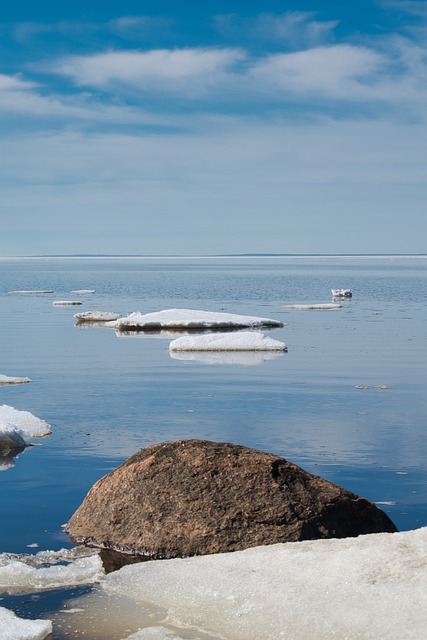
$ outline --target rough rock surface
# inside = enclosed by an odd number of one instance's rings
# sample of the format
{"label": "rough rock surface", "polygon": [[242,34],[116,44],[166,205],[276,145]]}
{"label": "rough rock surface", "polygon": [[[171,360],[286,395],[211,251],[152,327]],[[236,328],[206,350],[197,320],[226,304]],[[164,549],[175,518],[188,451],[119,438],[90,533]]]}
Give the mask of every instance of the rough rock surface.
{"label": "rough rock surface", "polygon": [[333,537],[340,538],[379,532],[395,532],[396,528],[388,516],[369,501],[304,470],[280,457],[238,445],[198,440],[183,440],[150,446],[140,451],[94,485],[67,525],[67,531],[74,542],[157,558],[181,557],[239,550],[259,545]]}

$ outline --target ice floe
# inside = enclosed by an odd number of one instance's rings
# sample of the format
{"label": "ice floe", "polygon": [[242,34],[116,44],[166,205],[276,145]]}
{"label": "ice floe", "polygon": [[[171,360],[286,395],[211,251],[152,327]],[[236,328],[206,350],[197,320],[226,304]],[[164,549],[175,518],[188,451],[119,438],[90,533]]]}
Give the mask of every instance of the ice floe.
{"label": "ice floe", "polygon": [[341,298],[342,297],[347,298],[351,298],[352,297],[352,293],[350,289],[346,289],[342,288],[340,289],[331,289],[331,293],[333,297],[337,297]]}
{"label": "ice floe", "polygon": [[64,300],[62,301],[55,301],[51,304],[54,306],[65,306],[82,305],[82,303],[81,301],[69,300]]}
{"label": "ice floe", "polygon": [[101,559],[97,551],[83,547],[79,547],[71,549],[63,549],[59,551],[41,551],[34,555],[28,554],[14,554],[4,553],[0,554],[0,591],[13,594],[48,590],[71,586],[92,584],[101,580],[104,575],[104,571]]}
{"label": "ice floe", "polygon": [[51,294],[55,292],[52,290],[17,290],[15,291],[11,291],[8,293],[13,294]]}
{"label": "ice floe", "polygon": [[31,382],[31,379],[26,377],[14,377],[1,374],[0,375],[0,385],[13,385],[18,384],[27,383]]}
{"label": "ice floe", "polygon": [[40,620],[42,619],[32,620],[24,619],[17,616],[11,611],[3,607],[0,607],[0,634],[1,640],[44,640],[52,631],[52,624],[50,620]]}
{"label": "ice floe", "polygon": [[216,352],[221,351],[286,351],[286,346],[284,343],[269,337],[258,331],[244,331],[240,332],[208,334],[193,336],[184,336],[172,341],[169,347],[170,351],[212,351]]}
{"label": "ice floe", "polygon": [[86,289],[83,289],[79,290],[74,290],[70,292],[71,294],[76,295],[86,295],[95,293],[95,290],[89,290],[91,289],[84,290]]}
{"label": "ice floe", "polygon": [[316,303],[312,304],[302,304],[286,305],[283,307],[284,309],[303,310],[336,310],[342,308],[343,305],[336,303]]}
{"label": "ice floe", "polygon": [[119,319],[110,325],[119,330],[130,331],[157,331],[162,329],[177,330],[197,330],[230,329],[256,327],[283,327],[283,322],[266,318],[219,312],[185,309],[167,309],[157,312],[143,314],[139,312],[134,312],[127,316]]}
{"label": "ice floe", "polygon": [[119,318],[119,314],[111,312],[93,311],[89,311],[80,313],[73,315],[76,320],[76,324],[93,323],[99,323],[115,321]]}
{"label": "ice floe", "polygon": [[0,405],[0,453],[7,455],[13,448],[27,446],[31,437],[42,437],[51,433],[50,425],[43,420],[26,411],[21,411],[7,405]]}
{"label": "ice floe", "polygon": [[427,527],[417,530],[391,534],[373,534],[353,538],[310,541],[266,546],[230,553],[129,565],[107,576],[101,584],[107,593],[134,598],[140,616],[144,607],[155,606],[165,611],[167,626],[159,620],[153,629],[153,619],[147,616],[144,624],[139,621],[140,630],[133,638],[169,638],[170,626],[186,628],[187,632],[212,634],[212,637],[239,640],[289,640],[329,640],[333,638],[351,640],[377,640],[382,637],[391,640],[419,640],[424,637],[427,623]]}

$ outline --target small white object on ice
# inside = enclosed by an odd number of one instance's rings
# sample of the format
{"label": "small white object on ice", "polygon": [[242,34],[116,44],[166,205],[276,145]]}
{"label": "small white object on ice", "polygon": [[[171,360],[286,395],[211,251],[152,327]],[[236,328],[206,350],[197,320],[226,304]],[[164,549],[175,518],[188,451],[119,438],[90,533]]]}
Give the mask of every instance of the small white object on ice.
{"label": "small white object on ice", "polygon": [[184,336],[172,341],[169,347],[170,351],[276,351],[285,351],[286,347],[284,343],[266,336],[260,332],[244,331],[246,332],[235,332],[215,334],[209,334],[194,336]]}
{"label": "small white object on ice", "polygon": [[121,331],[139,330],[156,331],[163,329],[191,330],[198,329],[228,329],[258,327],[279,327],[284,326],[282,322],[272,319],[249,316],[228,313],[186,309],[168,309],[162,311],[144,314],[137,312],[132,313],[128,316],[123,318],[119,318],[115,323],[110,325]]}
{"label": "small white object on ice", "polygon": [[0,375],[0,385],[11,385],[18,384],[27,383],[31,382],[31,378],[15,377],[8,376],[1,374]]}
{"label": "small white object on ice", "polygon": [[337,303],[315,303],[311,304],[304,304],[286,305],[282,308],[288,309],[303,310],[334,310],[342,308],[342,305]]}
{"label": "small white object on ice", "polygon": [[83,303],[80,301],[69,300],[65,300],[63,301],[55,301],[51,304],[54,306],[65,306],[80,305]]}
{"label": "small white object on ice", "polygon": [[1,640],[44,640],[52,631],[52,622],[49,620],[36,619],[38,620],[30,620],[17,617],[13,612],[3,607],[0,607],[0,634]]}

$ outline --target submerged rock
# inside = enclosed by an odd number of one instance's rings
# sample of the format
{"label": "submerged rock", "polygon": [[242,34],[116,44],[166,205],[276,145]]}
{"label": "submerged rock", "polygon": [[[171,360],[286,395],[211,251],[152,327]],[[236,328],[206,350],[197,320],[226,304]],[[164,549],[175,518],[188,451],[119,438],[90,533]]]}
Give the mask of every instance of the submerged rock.
{"label": "submerged rock", "polygon": [[240,550],[260,545],[325,538],[344,538],[370,533],[397,531],[395,525],[374,503],[306,471],[278,456],[239,445],[198,440],[182,440],[174,442],[152,445],[140,451],[94,485],[67,525],[66,530],[74,542],[155,558],[182,557]]}

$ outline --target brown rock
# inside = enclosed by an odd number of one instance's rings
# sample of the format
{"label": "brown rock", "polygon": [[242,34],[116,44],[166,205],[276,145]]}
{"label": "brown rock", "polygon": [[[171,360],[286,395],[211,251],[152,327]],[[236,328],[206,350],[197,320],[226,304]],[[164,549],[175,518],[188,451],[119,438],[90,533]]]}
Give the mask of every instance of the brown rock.
{"label": "brown rock", "polygon": [[239,550],[260,545],[333,537],[340,538],[379,532],[393,532],[397,530],[387,515],[367,500],[304,470],[280,457],[238,445],[198,440],[184,440],[175,442],[152,445],[140,451],[94,485],[67,525],[67,530],[74,542],[157,558],[181,557]]}

